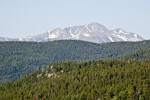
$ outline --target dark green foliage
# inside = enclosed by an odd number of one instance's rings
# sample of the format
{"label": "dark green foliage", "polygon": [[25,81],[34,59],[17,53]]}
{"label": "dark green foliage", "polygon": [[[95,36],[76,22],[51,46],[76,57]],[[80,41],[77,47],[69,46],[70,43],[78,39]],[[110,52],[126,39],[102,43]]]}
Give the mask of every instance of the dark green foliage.
{"label": "dark green foliage", "polygon": [[41,43],[33,42],[0,42],[0,84],[10,81],[16,80],[20,78],[22,76],[28,73],[29,74],[31,73],[39,66],[43,67],[49,64],[53,64],[53,62],[58,61],[77,61],[75,62],[94,60],[110,58],[120,56],[130,53],[138,49],[144,48],[149,46],[150,45],[150,41],[134,42],[128,42],[108,43],[100,44],[92,43],[81,41],[75,41],[69,40],[67,41],[57,41]]}
{"label": "dark green foliage", "polygon": [[137,51],[130,54],[128,54],[122,57],[122,59],[129,60],[138,60],[142,61],[143,60],[150,61],[150,47],[146,48],[138,50]]}
{"label": "dark green foliage", "polygon": [[104,60],[106,61],[98,60],[100,61],[79,62],[81,63],[69,62],[55,62],[52,67],[50,65],[46,67],[43,71],[39,68],[31,75],[27,75],[23,78],[14,82],[8,83],[6,83],[0,86],[0,95],[1,93],[0,99],[3,100],[21,99],[42,100],[50,99],[51,100],[99,100],[97,99],[104,100],[149,100],[150,98],[150,62],[146,61],[132,61],[128,62],[126,61],[108,60]]}

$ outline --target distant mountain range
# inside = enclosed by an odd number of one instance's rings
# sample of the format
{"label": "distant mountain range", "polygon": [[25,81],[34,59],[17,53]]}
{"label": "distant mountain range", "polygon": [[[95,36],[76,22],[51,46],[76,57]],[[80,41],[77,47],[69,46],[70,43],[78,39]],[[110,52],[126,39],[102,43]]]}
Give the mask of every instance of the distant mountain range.
{"label": "distant mountain range", "polygon": [[121,29],[117,29],[111,30],[108,29],[104,26],[98,23],[91,23],[82,26],[78,26],[63,28],[59,28],[51,30],[48,31],[42,34],[37,35],[33,36],[29,36],[24,38],[13,39],[0,37],[0,41],[28,41],[43,42],[57,40],[80,40],[92,42],[99,43],[113,42],[124,41],[141,41],[145,39],[134,33],[129,32],[125,32],[125,31]]}

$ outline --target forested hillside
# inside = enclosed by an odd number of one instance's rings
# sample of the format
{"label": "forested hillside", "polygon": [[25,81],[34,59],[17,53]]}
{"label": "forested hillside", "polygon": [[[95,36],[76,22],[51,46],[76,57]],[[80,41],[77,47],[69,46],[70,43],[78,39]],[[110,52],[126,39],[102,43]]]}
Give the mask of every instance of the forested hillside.
{"label": "forested hillside", "polygon": [[40,43],[36,42],[0,42],[0,84],[6,82],[15,80],[28,73],[32,73],[36,68],[40,66],[43,67],[49,64],[53,64],[53,62],[58,61],[76,61],[76,62],[93,60],[104,59],[120,56],[136,51],[136,50],[150,46],[150,41],[134,42],[124,42],[108,43],[100,44],[92,43],[81,41],[65,40],[67,41],[57,41]]}
{"label": "forested hillside", "polygon": [[122,59],[129,60],[141,60],[139,61],[143,60],[150,61],[150,47],[146,48],[145,48],[138,50],[137,51],[130,54],[126,54],[126,55],[122,57]]}
{"label": "forested hillside", "polygon": [[47,66],[44,71],[40,67],[31,75],[27,75],[23,78],[14,82],[4,84],[0,86],[0,95],[1,93],[0,99],[3,100],[23,99],[40,100],[80,100],[119,100],[149,100],[150,98],[150,62],[144,61],[132,61],[128,62],[128,61],[106,60],[104,61],[100,60],[98,61],[93,61],[76,63],[72,62],[57,62],[52,65],[54,66]]}

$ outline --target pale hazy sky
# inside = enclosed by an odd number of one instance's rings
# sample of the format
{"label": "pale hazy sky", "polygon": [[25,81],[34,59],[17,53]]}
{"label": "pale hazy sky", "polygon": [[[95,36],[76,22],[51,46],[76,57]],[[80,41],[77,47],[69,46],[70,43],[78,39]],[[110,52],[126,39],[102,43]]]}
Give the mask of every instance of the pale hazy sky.
{"label": "pale hazy sky", "polygon": [[48,30],[61,27],[66,27],[87,24],[93,22],[97,22],[109,28],[110,29],[121,28],[128,32],[133,32],[138,34],[146,39],[150,39],[150,0],[0,0],[0,37],[5,37],[16,38],[20,37],[31,36],[45,32]]}

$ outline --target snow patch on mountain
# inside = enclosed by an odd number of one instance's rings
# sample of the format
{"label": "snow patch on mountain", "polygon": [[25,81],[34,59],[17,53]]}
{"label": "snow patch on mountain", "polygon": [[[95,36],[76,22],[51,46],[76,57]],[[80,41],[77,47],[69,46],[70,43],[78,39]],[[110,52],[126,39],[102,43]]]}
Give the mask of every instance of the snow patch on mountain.
{"label": "snow patch on mountain", "polygon": [[84,33],[83,36],[86,37],[90,37],[90,34]]}
{"label": "snow patch on mountain", "polygon": [[0,38],[0,41],[28,41],[43,42],[57,40],[69,40],[67,39],[74,40],[80,40],[92,42],[99,43],[113,42],[124,41],[141,41],[145,39],[143,38],[138,35],[134,33],[126,32],[123,30],[119,28],[117,29],[111,30],[102,25],[98,23],[89,23],[91,24],[81,25],[83,26],[78,26],[63,28],[58,28],[51,30],[48,31],[42,34],[36,35],[37,36],[33,36],[22,38],[16,39]]}
{"label": "snow patch on mountain", "polygon": [[108,36],[108,37],[112,43],[113,42],[115,41],[112,39],[113,38]]}

